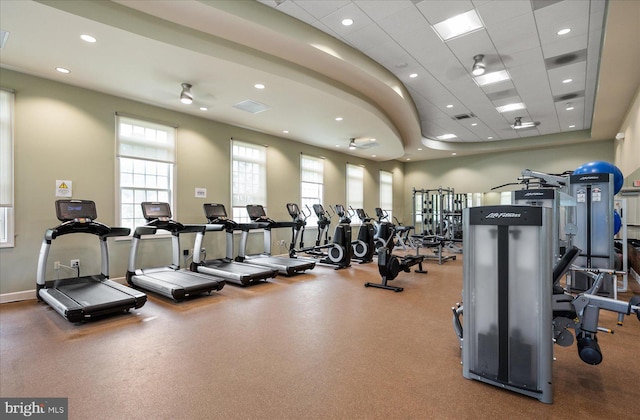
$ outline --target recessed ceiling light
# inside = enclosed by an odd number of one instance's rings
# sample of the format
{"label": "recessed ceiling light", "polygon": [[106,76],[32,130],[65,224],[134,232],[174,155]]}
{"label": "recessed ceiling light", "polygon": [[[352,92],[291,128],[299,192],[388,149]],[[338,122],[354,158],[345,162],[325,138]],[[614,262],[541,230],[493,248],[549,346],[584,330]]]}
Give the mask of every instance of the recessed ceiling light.
{"label": "recessed ceiling light", "polygon": [[439,140],[445,140],[454,138],[458,137],[454,134],[445,134],[443,135],[435,137]]}
{"label": "recessed ceiling light", "polygon": [[288,134],[290,132],[287,130],[283,130],[284,135],[285,134]]}
{"label": "recessed ceiling light", "polygon": [[568,34],[572,30],[569,28],[563,28],[557,32],[557,35],[561,35],[560,36]]}
{"label": "recessed ceiling light", "polygon": [[335,120],[338,121],[343,121],[343,117],[336,117]]}
{"label": "recessed ceiling light", "polygon": [[70,72],[71,71],[67,69],[62,67],[56,67],[55,70],[61,73],[65,74],[69,74]]}
{"label": "recessed ceiling light", "polygon": [[483,86],[499,82],[510,79],[510,77],[506,70],[501,70],[495,72],[487,73],[483,75],[475,77],[474,79],[479,86]]}
{"label": "recessed ceiling light", "polygon": [[571,104],[567,104],[567,107],[564,109],[567,111],[573,110],[574,108]]}
{"label": "recessed ceiling light", "polygon": [[455,156],[458,154],[454,152],[453,151],[452,155]]}
{"label": "recessed ceiling light", "polygon": [[412,159],[410,158],[406,158],[406,161],[410,161]]}
{"label": "recessed ceiling light", "polygon": [[508,104],[503,106],[497,107],[496,106],[496,110],[500,113],[503,113],[517,110],[524,109],[526,108],[524,104],[525,103],[511,103],[513,104]]}
{"label": "recessed ceiling light", "polygon": [[575,128],[575,125],[569,125],[569,128]]}
{"label": "recessed ceiling light", "polygon": [[471,32],[483,28],[483,24],[475,10],[473,9],[469,11],[458,15],[451,18],[435,24],[433,28],[444,42],[445,41]]}
{"label": "recessed ceiling light", "polygon": [[335,148],[336,146],[336,148],[340,148],[340,145],[336,144]]}
{"label": "recessed ceiling light", "polygon": [[476,126],[479,124],[477,123],[472,123],[471,126]]}
{"label": "recessed ceiling light", "polygon": [[202,111],[206,111],[209,109],[206,107],[200,107],[199,109]]}
{"label": "recessed ceiling light", "polygon": [[453,105],[451,104],[446,105],[447,108],[453,108]]}
{"label": "recessed ceiling light", "polygon": [[90,43],[94,43],[98,40],[96,38],[90,35],[86,34],[83,34],[80,36],[83,41]]}
{"label": "recessed ceiling light", "polygon": [[345,26],[349,26],[353,24],[354,23],[353,19],[349,18],[344,18],[341,23]]}
{"label": "recessed ceiling light", "polygon": [[411,78],[415,78],[419,75],[417,73],[413,73],[408,76]]}
{"label": "recessed ceiling light", "polygon": [[570,78],[566,79],[561,82],[564,84],[570,83],[574,80]]}
{"label": "recessed ceiling light", "polygon": [[492,140],[493,138],[494,137],[490,136],[486,138],[489,140]]}
{"label": "recessed ceiling light", "polygon": [[371,142],[375,142],[377,140],[375,138],[371,138],[370,140]]}
{"label": "recessed ceiling light", "polygon": [[420,151],[424,150],[421,148],[416,149],[419,151]]}
{"label": "recessed ceiling light", "polygon": [[371,157],[377,157],[377,155],[373,154],[375,155],[371,155]]}
{"label": "recessed ceiling light", "polygon": [[265,87],[265,85],[260,83],[258,83],[253,86],[257,89],[264,89]]}

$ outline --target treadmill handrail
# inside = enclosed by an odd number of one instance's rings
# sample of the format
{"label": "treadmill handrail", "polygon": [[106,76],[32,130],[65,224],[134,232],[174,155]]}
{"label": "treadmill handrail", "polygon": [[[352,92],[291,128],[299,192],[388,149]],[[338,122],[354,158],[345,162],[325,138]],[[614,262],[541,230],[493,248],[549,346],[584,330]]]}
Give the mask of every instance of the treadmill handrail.
{"label": "treadmill handrail", "polygon": [[[53,240],[60,236],[76,233],[84,233],[93,234],[101,237],[120,236],[128,236],[131,230],[127,228],[112,228],[104,224],[94,221],[85,222],[73,221],[69,221],[63,223],[56,227],[49,229],[45,232],[45,239],[49,240]],[[118,229],[113,233],[111,232],[115,229]]]}

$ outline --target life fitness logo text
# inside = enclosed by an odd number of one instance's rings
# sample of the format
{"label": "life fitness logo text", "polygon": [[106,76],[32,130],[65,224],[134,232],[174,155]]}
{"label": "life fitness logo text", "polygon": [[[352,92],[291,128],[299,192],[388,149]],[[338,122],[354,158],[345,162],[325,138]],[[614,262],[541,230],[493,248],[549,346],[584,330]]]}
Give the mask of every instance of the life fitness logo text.
{"label": "life fitness logo text", "polygon": [[499,213],[497,212],[493,212],[495,213],[490,213],[484,218],[487,219],[491,219],[512,218],[520,218],[522,214],[518,213],[513,213],[503,212]]}

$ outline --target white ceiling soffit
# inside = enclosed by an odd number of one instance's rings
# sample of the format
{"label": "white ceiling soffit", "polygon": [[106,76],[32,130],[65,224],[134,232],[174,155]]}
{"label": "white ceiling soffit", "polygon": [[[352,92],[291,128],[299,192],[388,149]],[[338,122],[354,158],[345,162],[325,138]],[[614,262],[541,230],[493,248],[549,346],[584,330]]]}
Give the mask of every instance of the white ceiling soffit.
{"label": "white ceiling soffit", "polygon": [[[306,25],[298,25],[314,36],[316,44],[332,46],[343,58],[337,58],[307,44],[303,30],[295,37],[282,36],[270,29],[268,15],[296,23],[293,19],[256,2],[228,2],[228,7],[243,3],[262,9],[260,23],[236,16],[222,9],[226,2],[181,1],[177,2],[92,2],[70,1],[36,2],[2,2],[1,27],[12,35],[2,53],[3,67],[211,119],[334,150],[339,147],[343,152],[375,160],[389,160],[403,156],[405,138],[419,136],[419,118],[409,94],[395,77],[361,53]],[[276,45],[296,56],[296,61],[291,61],[241,43],[245,38]],[[376,157],[361,149],[351,151],[346,148],[351,137],[377,139]],[[258,101],[271,109],[255,114],[236,109],[233,105],[246,100]],[[177,101],[183,81],[191,84],[195,102],[187,106]],[[78,36],[88,32],[99,40],[94,44],[85,44]],[[64,66],[72,71],[67,75],[56,74],[55,66]],[[349,56],[358,56],[360,65],[354,64]],[[328,68],[340,76],[336,78],[322,68]],[[257,82],[266,86],[260,90],[253,87]],[[127,5],[146,10],[137,11]]]}
{"label": "white ceiling soffit", "polygon": [[[539,147],[613,138],[639,84],[639,1],[471,0],[447,1],[425,0],[363,0],[165,1],[121,1],[1,1],[0,28],[10,33],[0,59],[3,67],[326,148],[375,160],[402,159],[422,160],[506,150]],[[485,27],[443,43],[430,26],[468,10],[476,10]],[[470,75],[474,55],[484,54],[487,73],[505,70],[511,79],[480,87]],[[232,106],[243,101],[257,101],[270,109],[253,115]],[[193,84],[194,104],[187,106],[178,101],[181,82]],[[347,150],[350,138],[378,140],[376,149]],[[525,122],[540,122],[535,128],[517,131],[511,128],[516,116]],[[521,101],[525,109],[500,113],[495,108]],[[84,32],[95,36],[99,41],[88,45],[78,38]],[[52,69],[57,66],[69,67],[72,73],[63,76]],[[555,32],[566,25],[573,30],[562,38]],[[349,28],[340,23],[347,16],[355,21]],[[254,89],[256,82],[266,85],[266,89]],[[602,33],[605,17],[609,22]]]}
{"label": "white ceiling soffit", "polygon": [[[360,50],[382,64],[406,85],[416,104],[421,118],[422,141],[408,144],[404,152],[415,160],[429,158],[489,152],[499,150],[532,148],[613,138],[638,87],[639,49],[635,42],[639,37],[639,2],[592,0],[575,1],[545,0],[461,0],[457,1],[415,0],[382,1],[258,0],[263,3],[316,27]],[[432,25],[475,9],[485,28],[443,42],[433,29]],[[474,55],[483,54],[487,73],[506,71],[510,79],[480,87],[474,80],[471,71]],[[531,129],[515,130],[511,128],[517,116],[524,122],[540,123]],[[495,108],[514,103],[524,103],[524,109],[500,113]],[[607,61],[599,69],[602,43]],[[349,26],[340,24],[344,18],[352,18],[353,24]],[[562,36],[556,32],[568,27],[572,31]],[[603,30],[608,11],[611,23]]]}

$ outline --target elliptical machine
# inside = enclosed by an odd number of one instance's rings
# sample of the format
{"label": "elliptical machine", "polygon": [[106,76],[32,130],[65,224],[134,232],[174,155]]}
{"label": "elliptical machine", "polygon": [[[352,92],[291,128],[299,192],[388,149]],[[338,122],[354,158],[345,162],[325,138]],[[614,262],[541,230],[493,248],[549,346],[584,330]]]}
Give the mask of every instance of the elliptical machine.
{"label": "elliptical machine", "polygon": [[383,232],[387,238],[383,245],[378,250],[378,266],[382,279],[381,283],[374,283],[368,282],[363,285],[366,287],[373,287],[380,288],[397,292],[402,292],[403,288],[388,285],[388,281],[395,280],[400,271],[407,272],[411,272],[411,267],[417,264],[420,267],[414,272],[426,274],[427,270],[423,270],[422,263],[425,257],[424,255],[408,255],[400,257],[392,254],[394,247],[393,241],[396,231],[396,226],[390,223],[386,223],[382,225],[382,229],[389,232]]}
{"label": "elliptical machine", "polygon": [[359,260],[361,264],[367,263],[373,261],[373,256],[375,251],[374,230],[371,220],[366,214],[363,209],[357,209],[355,212],[352,207],[350,212],[345,209],[343,205],[336,204],[334,212],[340,217],[340,223],[351,223],[350,217],[357,214],[362,223],[358,231],[357,239],[351,242],[353,251],[353,259]]}
{"label": "elliptical machine", "polygon": [[388,219],[388,215],[380,207],[376,207],[375,209],[377,220],[374,225],[374,239],[375,249],[377,253],[382,247],[388,246],[388,242],[391,241],[391,249],[395,248],[395,240],[393,239],[395,234],[395,226]]}
{"label": "elliptical machine", "polygon": [[[287,209],[295,224],[292,230],[292,240],[289,250],[289,256],[294,259],[298,253],[303,253],[315,258],[319,258],[318,263],[335,265],[337,269],[345,268],[350,266],[352,256],[351,237],[351,227],[349,223],[340,223],[336,226],[334,234],[333,240],[330,244],[327,231],[330,224],[330,219],[321,204],[314,204],[313,207],[315,213],[318,218],[318,232],[315,245],[310,247],[304,247],[303,239],[306,220],[310,214],[306,214],[300,210],[299,206],[295,203],[287,203]],[[299,240],[300,248],[295,247]],[[322,239],[324,236],[324,244]]]}

